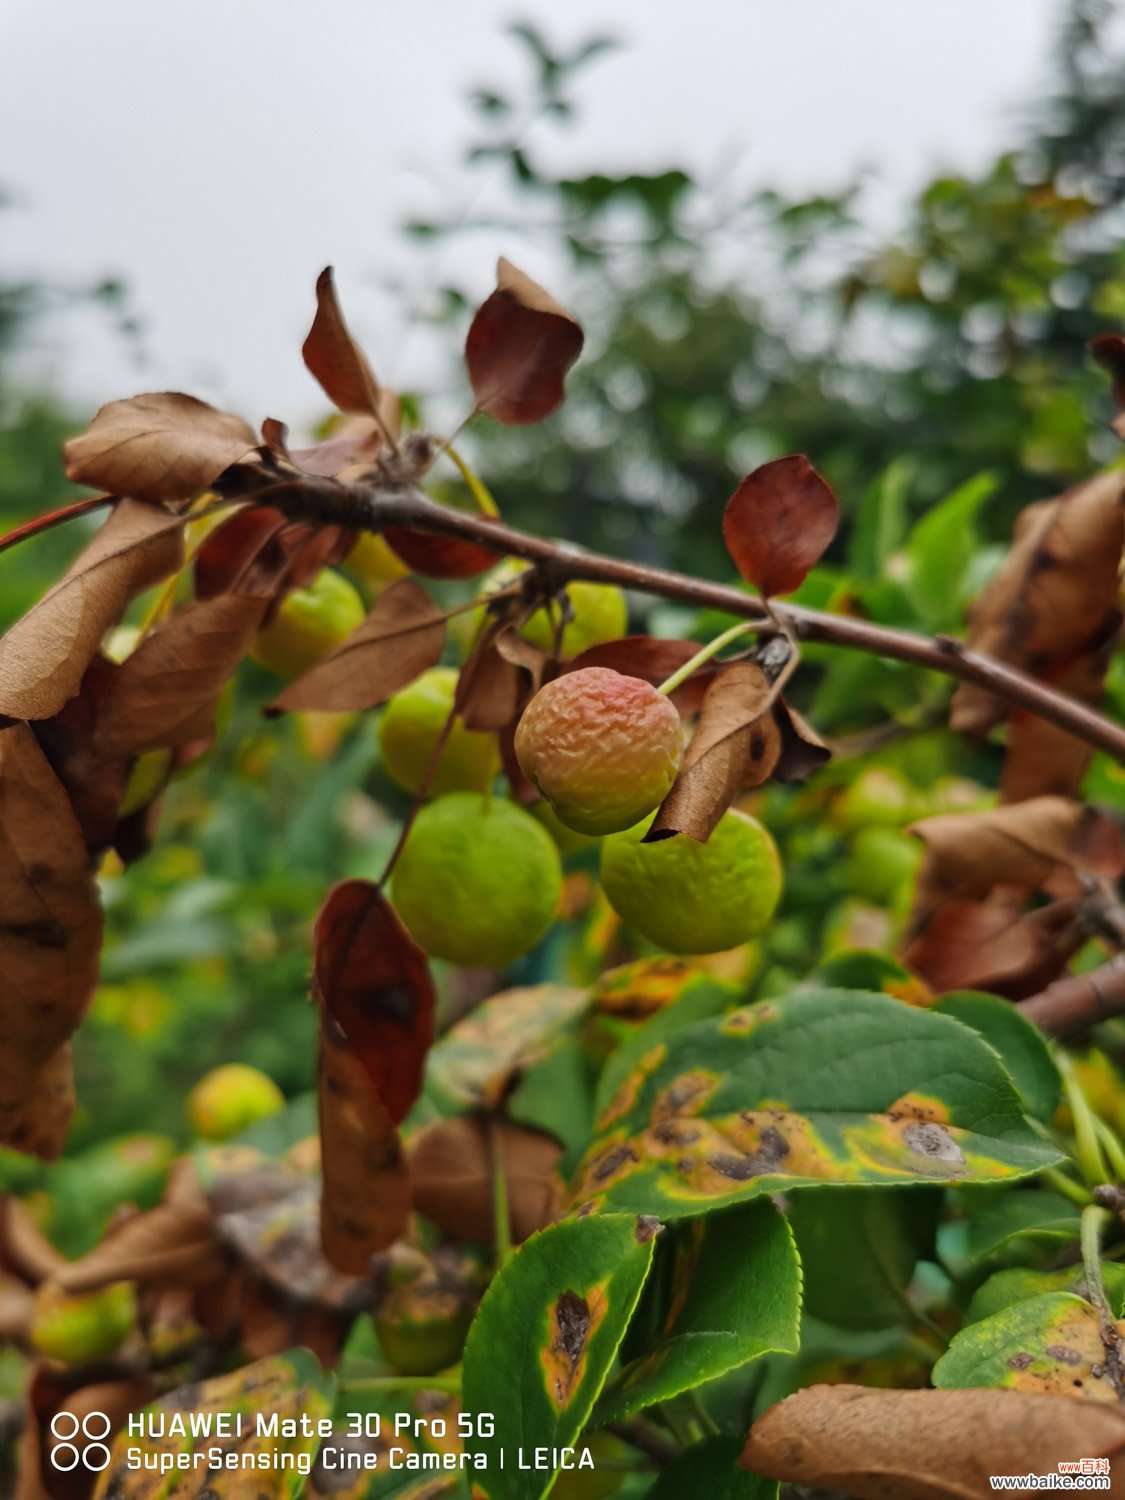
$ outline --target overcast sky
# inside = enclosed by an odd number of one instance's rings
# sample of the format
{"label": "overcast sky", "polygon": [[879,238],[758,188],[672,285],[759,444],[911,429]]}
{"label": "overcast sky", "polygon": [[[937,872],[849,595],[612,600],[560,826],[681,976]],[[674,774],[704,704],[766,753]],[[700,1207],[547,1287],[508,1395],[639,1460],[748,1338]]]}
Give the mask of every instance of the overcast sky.
{"label": "overcast sky", "polygon": [[[578,92],[582,120],[574,131],[531,139],[551,165],[574,172],[675,166],[703,173],[736,155],[743,178],[792,192],[833,190],[863,166],[878,171],[882,213],[939,167],[972,170],[1010,139],[1013,111],[1047,78],[1059,0],[583,0],[177,0],[0,0],[0,183],[18,206],[0,217],[0,274],[80,281],[120,275],[144,321],[149,367],[138,373],[102,318],[51,324],[35,356],[35,372],[88,406],[141,388],[181,388],[240,407],[251,420],[270,412],[298,424],[322,405],[298,355],[319,268],[334,262],[345,304],[383,379],[404,385],[425,376],[425,339],[406,339],[394,302],[379,286],[384,275],[439,276],[450,264],[420,261],[395,232],[407,216],[469,204],[469,189],[456,164],[466,138],[465,93],[475,84],[517,82],[523,57],[503,32],[506,22],[526,16],[563,46],[609,29],[627,45],[593,65]],[[511,248],[482,236],[458,249],[457,278],[487,293],[496,254]],[[532,274],[548,271],[532,250],[522,256]]]}

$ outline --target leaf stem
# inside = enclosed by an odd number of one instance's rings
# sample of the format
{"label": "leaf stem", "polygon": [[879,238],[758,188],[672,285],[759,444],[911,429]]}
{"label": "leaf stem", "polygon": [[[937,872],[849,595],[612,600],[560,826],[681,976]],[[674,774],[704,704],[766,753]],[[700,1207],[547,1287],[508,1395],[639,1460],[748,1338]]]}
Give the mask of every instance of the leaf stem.
{"label": "leaf stem", "polygon": [[711,659],[728,644],[748,633],[763,628],[757,623],[740,623],[728,628],[705,645],[693,656],[658,686],[657,691],[664,695],[669,695],[684,682],[701,666]]}
{"label": "leaf stem", "polygon": [[502,1136],[499,1120],[495,1116],[489,1120],[488,1130],[491,1160],[493,1225],[497,1268],[501,1269],[512,1254],[511,1224]]}
{"label": "leaf stem", "polygon": [[1089,1191],[1073,1181],[1063,1172],[1056,1168],[1048,1168],[1038,1175],[1041,1180],[1082,1209],[1088,1206],[1090,1201]]}
{"label": "leaf stem", "polygon": [[450,441],[445,450],[461,474],[481,512],[492,517],[499,517],[500,512],[495,500],[488,488]]}
{"label": "leaf stem", "polygon": [[1060,1050],[1055,1060],[1061,1074],[1068,1103],[1073,1117],[1077,1151],[1077,1159],[1086,1183],[1091,1189],[1108,1180],[1111,1174],[1102,1152],[1094,1113],[1078,1081],[1070,1058]]}
{"label": "leaf stem", "polygon": [[1101,1233],[1110,1216],[1108,1212],[1094,1203],[1083,1210],[1081,1222],[1081,1244],[1087,1299],[1097,1312],[1101,1338],[1106,1356],[1106,1370],[1119,1401],[1125,1400],[1125,1372],[1123,1368],[1118,1328],[1105,1288],[1101,1271],[1100,1248]]}

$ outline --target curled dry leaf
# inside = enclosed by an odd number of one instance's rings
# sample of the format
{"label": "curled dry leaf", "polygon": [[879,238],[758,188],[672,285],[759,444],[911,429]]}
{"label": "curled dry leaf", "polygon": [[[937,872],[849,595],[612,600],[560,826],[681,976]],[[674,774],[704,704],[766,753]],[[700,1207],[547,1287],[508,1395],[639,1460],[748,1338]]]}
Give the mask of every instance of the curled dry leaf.
{"label": "curled dry leaf", "polygon": [[66,473],[72,481],[117,494],[154,502],[187,500],[204,491],[225,470],[255,448],[258,440],[252,428],[239,417],[220,411],[191,396],[176,392],[159,392],[112,402],[100,409],[85,432],[65,444]]}
{"label": "curled dry leaf", "polygon": [[800,714],[781,699],[774,706],[774,715],[781,737],[780,753],[773,769],[773,777],[777,782],[786,784],[805,781],[814,771],[831,759],[832,751],[812,727]]}
{"label": "curled dry leaf", "polygon": [[237,589],[253,593],[262,592],[257,588],[247,587],[247,580],[260,559],[273,559],[264,569],[272,574],[281,570],[287,560],[281,551],[279,537],[289,524],[281,512],[265,506],[241,508],[223,521],[206,538],[195,555],[193,563],[193,582],[196,599],[207,600]]}
{"label": "curled dry leaf", "polygon": [[804,455],[790,455],[764,464],[744,478],[728,502],[723,517],[723,538],[740,575],[770,597],[789,593],[798,588],[833,539],[839,520],[839,507],[831,488]]}
{"label": "curled dry leaf", "polygon": [[1055,888],[1068,894],[1075,888],[1067,873],[1077,871],[1112,879],[1121,874],[1123,867],[1121,840],[1110,820],[1078,802],[1059,797],[1038,797],[1025,802],[959,814],[944,814],[917,822],[907,829],[925,842],[928,855],[918,881],[919,901],[923,904],[947,895],[982,898],[998,885],[1020,889]]}
{"label": "curled dry leaf", "polygon": [[151,632],[117,670],[99,709],[93,743],[94,754],[105,760],[137,755],[158,748],[178,748],[207,735],[213,727],[215,711],[224,688],[251,645],[266,610],[266,599],[227,593],[209,600],[192,602]]}
{"label": "curled dry leaf", "polygon": [[412,580],[402,579],[388,587],[365,620],[339,646],[287,686],[266,711],[272,715],[289,710],[339,711],[368,709],[392,696],[440,660],[445,639],[445,628],[441,612],[425,590]]}
{"label": "curled dry leaf", "polygon": [[741,1458],[742,1467],[768,1477],[852,1495],[863,1500],[976,1500],[991,1493],[990,1475],[1056,1472],[1060,1459],[1107,1458],[1113,1470],[1125,1460],[1125,1415],[1116,1408],[1094,1403],[1079,1404],[1060,1397],[1001,1390],[879,1390],[850,1385],[814,1385],[769,1409],[752,1427]]}
{"label": "curled dry leaf", "polygon": [[383,416],[381,388],[365,356],[348,329],[337,297],[332,267],[328,267],[320,273],[316,286],[317,307],[313,323],[302,347],[302,355],[306,366],[333,403],[341,410]]}
{"label": "curled dry leaf", "polygon": [[370,1272],[372,1255],[392,1244],[407,1228],[411,1204],[410,1178],[398,1132],[369,1075],[336,1022],[322,1010],[318,1074],[318,1109],[323,1166],[320,1233],[325,1257],[334,1268],[352,1276]]}
{"label": "curled dry leaf", "polygon": [[0,951],[0,1026],[5,1040],[0,1052],[0,1141],[23,1151],[43,1142],[42,1123],[27,1111],[35,1098],[52,1114],[47,1141],[57,1141],[60,1122],[53,1116],[58,1104],[59,1063],[40,1088],[40,1078],[82,1018],[96,983],[103,922],[85,840],[64,791],[26,724],[17,724],[0,733]]}
{"label": "curled dry leaf", "polygon": [[22,1151],[52,1162],[62,1155],[76,1104],[76,1092],[72,1052],[69,1043],[64,1043],[48,1060],[36,1077],[32,1090],[22,1109],[22,1116],[12,1129],[12,1139],[19,1142]]}
{"label": "curled dry leaf", "polygon": [[120,500],[109,519],[60,580],[0,640],[0,716],[39,720],[57,714],[78,689],[106,631],[118,622],[128,603],[143,591],[177,571],[183,561],[182,521],[157,507],[133,500]]}
{"label": "curled dry leaf", "polygon": [[497,288],[476,312],[467,336],[464,354],[477,408],[509,426],[536,423],[560,407],[564,396],[564,377],[582,350],[585,335],[573,317],[538,284],[502,257],[497,266]]}
{"label": "curled dry leaf", "polygon": [[[1092,747],[1063,729],[1024,709],[1011,707],[1000,787],[1001,801],[1018,802],[1042,795],[1076,796],[1094,753]],[[1113,611],[1107,640],[1100,647],[1078,656],[1060,668],[1047,669],[1040,675],[1049,685],[1072,697],[1096,706],[1101,697],[1121,618]]]}
{"label": "curled dry leaf", "polygon": [[52,718],[35,721],[31,726],[36,739],[63,786],[92,856],[113,845],[118,825],[118,813],[127,782],[129,767],[128,760],[104,761],[92,749],[98,714],[119,667],[99,652],[87,668],[78,691]]}
{"label": "curled dry leaf", "polygon": [[461,669],[456,692],[456,710],[464,725],[470,730],[486,732],[503,730],[515,720],[523,695],[519,666],[500,648],[501,627],[494,625],[479,642]]}
{"label": "curled dry leaf", "polygon": [[[1115,470],[1080,484],[1053,500],[1026,507],[1017,520],[1012,550],[999,571],[970,609],[968,645],[1037,676],[1097,649],[1105,634],[1107,618],[1115,609],[1125,526],[1122,504],[1125,475]],[[1005,717],[1007,707],[987,690],[973,683],[960,683],[951,701],[950,724],[955,730],[981,736]]]}
{"label": "curled dry leaf", "polygon": [[780,733],[768,707],[772,688],[758,663],[741,660],[722,667],[705,693],[697,726],[684,756],[683,764],[672,788],[660,807],[644,842],[655,842],[681,832],[703,843],[748,781],[755,786],[768,777],[780,753]]}
{"label": "curled dry leaf", "polygon": [[457,1116],[424,1127],[410,1141],[409,1157],[414,1207],[446,1232],[461,1238],[490,1243],[494,1234],[493,1197],[493,1143],[503,1156],[512,1238],[517,1244],[553,1220],[561,1203],[562,1188],[554,1170],[562,1156],[562,1148],[549,1136],[506,1121],[496,1121],[491,1129],[481,1119]]}
{"label": "curled dry leaf", "polygon": [[411,937],[383,893],[371,882],[356,879],[339,882],[329,893],[315,922],[314,994],[341,1029],[395,1125],[403,1119],[420,1093],[426,1055],[433,1040],[436,993],[425,953]]}
{"label": "curled dry leaf", "polygon": [[217,1234],[214,1214],[200,1193],[190,1200],[163,1203],[146,1212],[134,1214],[113,1230],[87,1255],[59,1269],[51,1279],[61,1289],[74,1294],[94,1291],[117,1281],[128,1280],[142,1284],[161,1283],[196,1286],[210,1282],[223,1275],[229,1261]]}
{"label": "curled dry leaf", "polygon": [[1036,994],[1053,981],[1085,940],[1085,931],[1075,921],[1071,903],[1056,902],[1038,912],[1024,913],[1022,901],[1003,899],[982,901],[954,898],[941,901],[912,919],[912,934],[901,952],[904,963],[937,994],[966,989],[982,990],[1016,999]]}

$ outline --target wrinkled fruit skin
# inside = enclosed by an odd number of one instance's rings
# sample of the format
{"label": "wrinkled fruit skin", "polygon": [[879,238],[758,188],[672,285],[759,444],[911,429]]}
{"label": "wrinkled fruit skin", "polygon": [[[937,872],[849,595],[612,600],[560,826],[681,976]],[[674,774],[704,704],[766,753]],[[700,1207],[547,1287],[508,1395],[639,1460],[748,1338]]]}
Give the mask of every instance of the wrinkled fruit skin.
{"label": "wrinkled fruit skin", "polygon": [[36,1350],[49,1358],[67,1363],[78,1364],[105,1357],[113,1352],[136,1325],[136,1303],[132,1283],[119,1282],[89,1294],[71,1295],[46,1283],[37,1296],[30,1329],[30,1341]]}
{"label": "wrinkled fruit skin", "polygon": [[781,861],[773,838],[757,820],[732,808],[725,814],[705,844],[680,835],[648,845],[640,843],[648,823],[637,826],[604,841],[600,872],[606,897],[622,919],[655,944],[677,955],[727,951],[753,938],[767,926],[779,900],[782,884]]}
{"label": "wrinkled fruit skin", "polygon": [[[418,792],[431,755],[452,708],[458,675],[453,668],[436,667],[425,672],[389,701],[379,720],[378,737],[385,768],[394,781],[410,792]],[[495,736],[467,729],[459,720],[454,723],[429,784],[428,794],[434,796],[456,791],[481,791],[493,780],[497,759]]]}
{"label": "wrinkled fruit skin", "polygon": [[257,1069],[244,1064],[227,1064],[212,1070],[193,1089],[188,1100],[189,1115],[194,1129],[202,1139],[220,1142],[232,1138],[259,1121],[281,1110],[286,1101],[274,1081]]}
{"label": "wrinkled fruit skin", "polygon": [[554,917],[563,883],[559,854],[548,832],[525,810],[511,802],[466,791],[438,798],[421,809],[393,874],[392,895],[397,911],[417,942],[432,956],[467,966],[504,967],[528,951],[545,934]]}
{"label": "wrinkled fruit skin", "polygon": [[682,761],[683,739],[679,716],[670,701],[646,681],[594,666],[562,675],[544,686],[529,703],[516,729],[515,750],[523,773],[551,803],[561,822],[580,833],[597,836],[627,830],[659,805],[671,788]]}
{"label": "wrinkled fruit skin", "polygon": [[327,567],[317,577],[309,587],[292,590],[281,603],[271,623],[257,635],[251,654],[256,662],[281,676],[289,678],[302,674],[343,641],[364,619],[366,613],[361,596],[351,583]]}

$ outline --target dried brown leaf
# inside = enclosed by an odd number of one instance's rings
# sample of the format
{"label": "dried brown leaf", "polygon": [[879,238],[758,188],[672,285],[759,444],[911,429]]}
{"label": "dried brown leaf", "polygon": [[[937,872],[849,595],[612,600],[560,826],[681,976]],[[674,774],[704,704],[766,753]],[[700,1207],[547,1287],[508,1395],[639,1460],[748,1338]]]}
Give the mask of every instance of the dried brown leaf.
{"label": "dried brown leaf", "polygon": [[[477,1118],[457,1116],[424,1127],[410,1141],[409,1158],[415,1208],[447,1233],[473,1241],[492,1242],[494,1232],[492,1187],[493,1159],[489,1127]],[[555,1171],[563,1153],[556,1141],[544,1134],[503,1120],[494,1124],[503,1158],[513,1242],[520,1242],[555,1218],[561,1201],[561,1185]]]}
{"label": "dried brown leaf", "polygon": [[519,668],[511,658],[501,650],[499,642],[500,631],[496,629],[483,638],[462,668],[459,678],[455,700],[458,714],[468,729],[486,732],[503,730],[516,719],[524,693]]}
{"label": "dried brown leaf", "polygon": [[723,517],[723,538],[741,576],[757,586],[766,597],[789,593],[798,588],[833,539],[839,520],[839,507],[831,488],[804,455],[790,455],[764,464],[744,478],[728,502]]}
{"label": "dried brown leaf", "polygon": [[52,718],[33,722],[32,727],[36,739],[63,786],[92,855],[112,846],[118,825],[118,813],[130,769],[127,760],[103,761],[94,754],[93,741],[99,709],[119,668],[99,652],[85,672],[78,692]]}
{"label": "dried brown leaf", "polygon": [[267,608],[265,599],[227,593],[209,600],[191,602],[151,632],[117,670],[98,713],[93,745],[94,753],[104,760],[133,756],[158,748],[175,748],[197,739],[212,723],[221,693],[251,645]]}
{"label": "dried brown leaf", "polygon": [[0,640],[0,714],[11,718],[44,719],[55,715],[80,688],[84,673],[96,654],[105,632],[119,621],[127,604],[140,593],[178,570],[183,560],[182,522],[162,509],[134,500],[120,500],[102,528],[56,584]]}
{"label": "dried brown leaf", "polygon": [[26,1206],[11,1194],[0,1195],[0,1267],[34,1286],[55,1272],[65,1264],[65,1259],[46,1237],[32,1218]]}
{"label": "dried brown leaf", "polygon": [[320,1228],[322,1249],[331,1266],[349,1275],[369,1274],[373,1255],[389,1246],[406,1231],[411,1207],[410,1179],[402,1146],[391,1115],[341,1028],[326,1010],[322,1010],[318,1078],[318,1106],[323,1167]]}
{"label": "dried brown leaf", "polygon": [[50,1058],[35,1078],[33,1088],[22,1109],[21,1117],[11,1130],[12,1141],[19,1141],[21,1151],[52,1162],[62,1155],[76,1105],[76,1092],[72,1052],[69,1043],[64,1043]]}
{"label": "dried brown leaf", "polygon": [[1107,1458],[1114,1470],[1125,1460],[1125,1414],[1104,1404],[1074,1402],[1066,1398],[992,1389],[938,1390],[880,1390],[851,1385],[814,1385],[772,1407],[754,1422],[741,1458],[741,1466],[768,1477],[872,1500],[980,1500],[992,1493],[990,1475],[1057,1472],[1060,1458]]}
{"label": "dried brown leaf", "polygon": [[[41,1122],[27,1114],[43,1073],[82,1018],[96,982],[103,920],[86,845],[65,793],[27,725],[17,724],[0,733],[0,1027],[5,1041],[0,1051],[0,1140],[23,1151],[39,1140]],[[58,1102],[45,1079],[41,1102],[52,1110]]]}
{"label": "dried brown leaf", "polygon": [[383,592],[369,615],[342,643],[284,689],[266,710],[271,715],[290,710],[338,711],[367,709],[386,700],[440,660],[445,640],[445,629],[441,611],[422,587],[410,579],[400,579]]}
{"label": "dried brown leaf", "polygon": [[[968,642],[971,647],[1037,675],[1097,648],[1116,601],[1122,549],[1125,539],[1125,514],[1122,507],[1125,477],[1120,470],[1098,475],[1053,500],[1026,507],[1016,524],[1013,546],[1003,566],[970,608]],[[1005,718],[1007,706],[981,686],[962,682],[951,699],[950,726],[965,734],[980,735]]]}
{"label": "dried brown leaf", "polygon": [[1113,400],[1122,414],[1115,419],[1112,425],[1118,436],[1125,436],[1125,339],[1119,334],[1106,334],[1097,336],[1089,341],[1088,347],[1093,357],[1111,375]]}
{"label": "dried brown leaf", "polygon": [[100,409],[85,432],[65,445],[66,472],[71,481],[153,502],[186,500],[204,491],[225,470],[257,446],[256,434],[242,419],[180,392],[159,392],[112,402]]}
{"label": "dried brown leaf", "polygon": [[85,1256],[58,1269],[51,1280],[62,1289],[73,1294],[93,1291],[120,1280],[198,1286],[222,1276],[229,1263],[216,1231],[215,1215],[200,1194],[193,1201],[165,1202],[125,1220]]}
{"label": "dried brown leaf", "polygon": [[758,663],[738,660],[721,668],[705,693],[698,722],[673,787],[661,805],[644,840],[649,843],[681,833],[704,843],[746,782],[750,772],[755,731],[759,742],[758,767],[765,766],[763,781],[770,773],[769,755],[776,761],[781,739],[768,708],[772,688]]}
{"label": "dried brown leaf", "polygon": [[785,784],[804,781],[817,769],[831,759],[832,751],[801,715],[782,699],[774,705],[773,714],[781,736],[780,754],[774,766],[772,774],[775,781]]}
{"label": "dried brown leaf", "polygon": [[380,386],[364,354],[348,329],[337,297],[332,268],[328,267],[320,273],[316,286],[317,308],[313,322],[301,350],[306,366],[333,403],[343,411],[353,412],[380,413]]}
{"label": "dried brown leaf", "polygon": [[465,358],[477,408],[505,424],[520,425],[538,422],[560,407],[564,396],[564,377],[581,352],[585,336],[575,319],[540,286],[502,257],[497,266],[497,288],[476,312],[466,338]]}
{"label": "dried brown leaf", "polygon": [[952,897],[915,915],[911,922],[912,934],[900,953],[905,964],[937,994],[966,989],[983,990],[1017,999],[1037,993],[1057,977],[1084,940],[1083,930],[1074,922],[1069,903],[1055,903],[1041,912],[1025,913],[1019,901],[1000,899],[984,902]]}
{"label": "dried brown leaf", "polygon": [[449,580],[462,580],[478,576],[497,564],[500,555],[464,539],[444,536],[397,526],[386,527],[383,533],[384,540],[412,572],[424,577]]}

